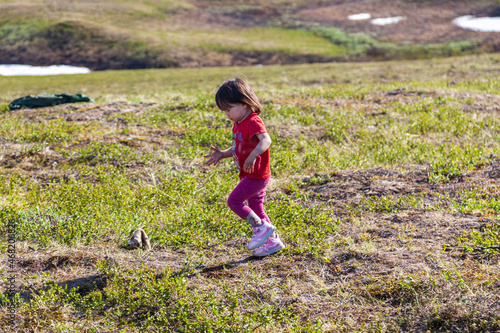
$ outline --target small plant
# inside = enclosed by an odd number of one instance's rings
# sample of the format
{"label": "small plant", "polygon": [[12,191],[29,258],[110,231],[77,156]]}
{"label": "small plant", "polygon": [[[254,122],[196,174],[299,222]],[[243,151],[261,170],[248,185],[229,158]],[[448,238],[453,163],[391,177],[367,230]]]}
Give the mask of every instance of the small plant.
{"label": "small plant", "polygon": [[488,224],[481,230],[474,230],[467,235],[457,238],[457,244],[464,247],[462,248],[467,252],[472,252],[478,249],[481,253],[488,254],[494,254],[500,252],[500,231],[498,227],[498,222],[493,224]]}
{"label": "small plant", "polygon": [[10,111],[7,103],[0,103],[0,114],[5,113]]}
{"label": "small plant", "polygon": [[429,182],[435,184],[446,182],[448,182],[461,174],[461,172],[456,163],[445,164],[435,163],[431,163],[431,170],[433,170],[429,172]]}

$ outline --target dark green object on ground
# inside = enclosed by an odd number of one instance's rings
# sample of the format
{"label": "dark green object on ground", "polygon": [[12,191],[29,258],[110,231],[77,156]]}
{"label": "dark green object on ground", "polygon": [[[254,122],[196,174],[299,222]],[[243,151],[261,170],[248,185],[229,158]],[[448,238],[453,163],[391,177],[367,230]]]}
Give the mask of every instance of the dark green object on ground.
{"label": "dark green object on ground", "polygon": [[67,93],[55,94],[48,94],[44,93],[39,95],[31,95],[20,98],[13,101],[9,104],[9,110],[16,110],[24,108],[30,108],[28,109],[50,106],[67,103],[86,102],[93,102],[94,100],[90,98],[83,94],[78,94],[72,95]]}

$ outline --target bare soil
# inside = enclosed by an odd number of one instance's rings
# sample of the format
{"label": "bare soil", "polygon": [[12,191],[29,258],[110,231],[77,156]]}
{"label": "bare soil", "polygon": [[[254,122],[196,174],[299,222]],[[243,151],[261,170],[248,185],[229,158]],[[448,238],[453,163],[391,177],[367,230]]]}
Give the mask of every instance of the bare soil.
{"label": "bare soil", "polygon": [[[369,34],[382,41],[400,44],[408,42],[425,44],[430,43],[436,43],[457,42],[472,39],[479,39],[486,40],[496,51],[500,50],[500,34],[493,32],[479,32],[463,29],[453,24],[452,20],[458,17],[466,15],[474,15],[479,17],[488,16],[498,16],[499,5],[489,1],[400,1],[371,1],[332,1],[300,10],[295,14],[301,19],[319,22],[324,25],[340,28],[352,33],[361,32]],[[380,26],[372,25],[369,20],[349,20],[347,16],[361,13],[371,13],[372,19],[402,16],[407,18],[395,24]]]}
{"label": "bare soil", "polygon": [[[458,268],[464,279],[478,279],[490,282],[498,277],[499,254],[464,253],[460,248],[449,247],[445,252],[442,244],[454,244],[457,237],[474,229],[479,230],[492,221],[479,212],[472,214],[461,214],[423,209],[404,208],[397,212],[388,213],[363,211],[360,215],[346,219],[340,226],[336,239],[350,239],[353,245],[334,248],[323,259],[291,253],[261,258],[250,257],[245,249],[247,239],[237,238],[211,246],[210,256],[202,258],[205,264],[197,264],[190,259],[197,253],[189,248],[165,249],[154,246],[151,251],[131,251],[114,246],[106,240],[99,244],[74,248],[59,247],[39,248],[26,243],[20,244],[17,255],[20,276],[27,277],[38,275],[36,279],[26,278],[21,289],[22,297],[29,300],[36,292],[49,288],[42,283],[42,273],[53,278],[60,286],[77,287],[81,295],[106,286],[106,277],[100,274],[96,265],[98,259],[133,269],[145,265],[159,274],[167,267],[177,274],[185,274],[190,283],[210,285],[212,279],[222,279],[229,284],[237,284],[250,277],[263,276],[266,282],[252,287],[252,292],[274,293],[275,302],[285,307],[293,303],[308,321],[320,317],[327,320],[353,321],[352,328],[375,321],[381,312],[397,322],[402,308],[410,314],[424,316],[427,310],[414,304],[414,298],[436,297],[440,304],[446,304],[448,296],[460,290],[443,290],[443,296],[430,293],[432,287],[423,276],[435,276],[438,281],[443,271]],[[328,201],[330,208],[338,216],[345,216],[346,207],[359,205],[362,197],[391,195],[402,197],[425,192],[425,202],[432,206],[436,194],[446,194],[453,198],[464,189],[476,186],[497,187],[500,180],[500,160],[457,178],[447,184],[430,184],[426,170],[418,167],[401,170],[377,168],[359,171],[344,171],[314,176],[324,178],[323,182],[303,186],[304,190],[312,194],[309,205]],[[497,296],[475,288],[469,305],[482,311],[498,311]],[[421,283],[415,291],[406,294],[400,283],[401,276],[412,276]],[[284,292],[274,286],[294,284],[295,296]],[[387,302],[384,310],[372,303],[374,299]],[[412,329],[418,330],[421,317],[410,323]],[[283,189],[278,188],[269,194],[271,198]],[[362,250],[359,246],[368,242],[370,248]],[[405,324],[401,323],[398,331],[405,331]]]}
{"label": "bare soil", "polygon": [[[55,244],[45,248],[29,243],[19,243],[17,251],[18,275],[25,278],[20,286],[21,296],[27,300],[49,287],[43,283],[48,278],[62,286],[77,287],[81,295],[106,287],[107,279],[97,269],[97,261],[102,260],[132,269],[145,265],[159,274],[167,267],[175,274],[185,274],[190,284],[210,287],[214,280],[222,279],[230,285],[258,276],[266,277],[250,291],[267,294],[272,290],[274,303],[284,308],[293,305],[307,321],[320,317],[327,320],[344,323],[341,330],[333,324],[325,329],[348,332],[377,320],[381,314],[399,324],[395,331],[418,331],[429,328],[421,322],[425,316],[433,317],[438,310],[452,317],[458,330],[466,330],[466,324],[460,321],[461,310],[447,303],[450,295],[464,293],[446,284],[442,272],[456,270],[467,281],[474,281],[467,307],[490,318],[498,309],[498,295],[489,291],[498,282],[500,254],[484,254],[478,250],[466,254],[455,240],[464,234],[498,222],[484,212],[456,213],[444,197],[459,200],[461,191],[477,188],[494,190],[500,181],[500,159],[478,167],[474,170],[452,177],[450,181],[434,184],[429,179],[430,166],[421,165],[361,170],[345,170],[303,178],[302,190],[311,195],[303,204],[313,206],[326,204],[331,213],[342,221],[337,231],[329,240],[333,245],[322,258],[290,252],[261,259],[250,256],[245,248],[247,239],[238,237],[219,244],[211,244],[209,253],[195,261],[198,250],[187,248],[163,248],[154,243],[151,251],[130,251],[116,245],[116,239],[104,239],[90,246],[65,247]],[[96,122],[109,127],[122,126],[140,130],[125,120],[127,114],[141,114],[158,104],[115,102],[106,104],[88,103],[29,110],[15,111],[33,122],[57,118],[73,122]],[[29,155],[21,153],[28,145],[3,143],[0,163],[29,175],[35,181],[47,182],[52,177],[65,177],[51,168],[52,162],[68,162],[50,146],[45,151]],[[361,101],[339,99],[314,101],[320,103],[374,105],[394,102],[411,103],[422,97],[444,95],[448,92],[392,90],[374,92]],[[397,211],[370,210],[365,199],[389,197],[404,202],[412,196],[422,197],[422,205],[419,209],[403,204]],[[459,92],[459,99],[474,98],[469,107],[484,112],[500,112],[500,96]],[[138,143],[139,150],[147,150],[152,145],[162,145],[166,134],[148,132],[147,139],[110,137],[111,142]],[[276,184],[270,190],[268,201],[282,192],[295,200],[294,194]],[[411,292],[403,288],[402,276],[412,276],[418,283]],[[427,277],[432,277],[441,283],[441,289],[435,290]],[[291,285],[296,294],[285,293],[278,285]],[[291,130],[277,128],[284,135],[292,135]],[[407,322],[401,319],[401,311],[412,319]],[[435,304],[437,308],[424,306],[425,302]],[[439,203],[440,210],[432,209]]]}

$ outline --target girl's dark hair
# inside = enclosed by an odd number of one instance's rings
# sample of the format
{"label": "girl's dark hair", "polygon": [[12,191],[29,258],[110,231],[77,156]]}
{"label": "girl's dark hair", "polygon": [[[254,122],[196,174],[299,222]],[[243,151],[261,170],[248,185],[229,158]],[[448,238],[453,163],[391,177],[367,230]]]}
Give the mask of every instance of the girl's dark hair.
{"label": "girl's dark hair", "polygon": [[261,105],[257,97],[247,82],[239,78],[233,78],[223,83],[218,90],[216,94],[215,99],[217,105],[219,109],[224,110],[230,107],[230,104],[243,104],[248,106],[254,113],[260,114],[262,110]]}

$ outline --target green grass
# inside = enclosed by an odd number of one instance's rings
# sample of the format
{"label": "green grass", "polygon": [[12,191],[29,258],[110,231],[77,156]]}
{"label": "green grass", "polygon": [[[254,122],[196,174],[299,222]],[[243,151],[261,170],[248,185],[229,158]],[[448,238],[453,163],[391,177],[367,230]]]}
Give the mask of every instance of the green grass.
{"label": "green grass", "polygon": [[[221,299],[209,290],[190,287],[183,275],[176,275],[168,269],[159,274],[144,267],[134,271],[116,266],[102,260],[98,265],[101,273],[108,277],[107,285],[102,292],[93,292],[83,296],[72,290],[60,287],[53,281],[45,282],[51,288],[36,295],[30,307],[23,309],[23,316],[35,317],[38,324],[43,326],[50,325],[63,328],[65,324],[65,311],[81,311],[83,315],[80,321],[73,326],[74,329],[84,329],[85,325],[92,325],[92,318],[106,312],[106,329],[151,330],[160,327],[165,330],[185,332],[189,331],[222,332],[240,331],[251,332],[258,328],[271,329],[277,325],[290,331],[319,332],[322,326],[321,321],[304,324],[300,322],[300,313],[292,304],[283,308],[280,304],[264,306],[260,303],[267,300],[244,284],[229,286],[222,281],[216,283],[209,288],[225,290]],[[26,329],[35,328],[34,321],[27,321],[21,324]],[[144,298],[143,294],[151,295],[151,298]]]}
{"label": "green grass", "polygon": [[56,119],[45,122],[44,126],[40,126],[40,124],[26,121],[21,117],[12,117],[7,121],[2,124],[0,130],[1,136],[13,142],[26,143],[52,143],[66,141],[71,141],[77,139],[80,135],[84,137],[86,131],[91,130],[96,125],[91,123],[82,125],[71,123],[61,119]]}
{"label": "green grass", "polygon": [[4,47],[0,60],[5,63],[17,62],[41,65],[60,63],[84,66],[97,70],[114,69],[217,66],[221,65],[271,63],[277,64],[323,62],[337,60],[343,61],[413,59],[425,59],[494,51],[494,44],[488,40],[472,39],[430,44],[406,43],[399,45],[377,41],[376,37],[363,33],[351,33],[312,20],[303,22],[300,8],[313,7],[314,3],[295,0],[286,2],[282,1],[245,3],[217,2],[210,3],[156,0],[136,2],[132,1],[106,0],[98,2],[74,1],[69,4],[53,2],[47,4],[34,0],[21,2],[5,1],[0,16],[0,42]]}
{"label": "green grass", "polygon": [[[350,97],[362,98],[373,89],[388,90],[403,88],[415,90],[424,89],[448,89],[452,91],[465,91],[498,94],[500,90],[499,80],[494,71],[486,70],[498,68],[500,61],[497,55],[484,55],[481,62],[475,62],[476,56],[445,59],[434,59],[426,61],[403,61],[372,63],[337,63],[302,65],[251,67],[205,68],[201,76],[199,69],[181,69],[161,70],[157,69],[95,72],[83,75],[32,77],[9,77],[0,81],[1,94],[0,101],[6,103],[24,95],[57,92],[84,93],[100,102],[117,100],[136,101],[166,101],[176,96],[182,101],[191,102],[199,97],[209,99],[216,91],[220,83],[239,73],[243,73],[252,80],[262,100],[271,100],[275,98],[274,92],[285,90],[287,96],[309,95],[320,98]],[[433,69],[429,71],[422,71],[423,67]],[[481,77],[477,77],[474,73],[481,73]]]}
{"label": "green grass", "polygon": [[[341,57],[347,55],[348,50],[346,47],[328,43],[325,43],[325,39],[319,36],[315,36],[313,32],[275,28],[254,28],[250,29],[226,31],[218,31],[215,39],[211,37],[209,42],[199,42],[202,48],[219,51],[236,51],[240,50],[260,52],[275,52],[287,54],[299,54],[320,56],[327,57]],[[207,40],[208,35],[200,35],[199,33],[194,35],[201,40]],[[213,32],[209,35],[213,37]]]}
{"label": "green grass", "polygon": [[[47,331],[98,330],[195,332],[200,331],[290,332],[415,330],[492,330],[498,329],[498,269],[497,260],[499,204],[495,172],[500,154],[500,123],[498,119],[498,55],[413,61],[223,68],[117,71],[96,72],[87,75],[42,77],[12,77],[1,79],[0,148],[0,201],[1,235],[6,235],[8,221],[15,222],[19,261],[25,273],[19,275],[18,286],[26,287],[16,299],[1,290],[0,325],[7,327],[7,305],[15,304],[18,330],[38,329]],[[237,172],[228,159],[212,169],[203,164],[211,143],[224,149],[231,144],[231,125],[212,99],[219,84],[236,73],[245,73],[264,105],[262,116],[273,141],[271,148],[273,178],[264,204],[288,249],[263,260],[249,259],[245,247],[252,230],[226,207],[227,196],[238,182]],[[30,93],[67,91],[69,87],[97,99],[97,103],[64,105],[36,110],[7,111],[5,102]],[[154,250],[125,251],[130,232],[141,226],[148,233]],[[67,122],[69,115],[82,112],[96,118]],[[6,236],[2,236],[1,253],[7,253]],[[63,287],[66,283],[81,285],[79,290]]]}
{"label": "green grass", "polygon": [[348,51],[353,60],[359,57],[366,57],[368,53],[374,58],[379,60],[408,59],[421,59],[437,57],[463,55],[469,53],[474,53],[480,47],[480,41],[471,40],[439,44],[415,44],[408,43],[404,45],[397,45],[389,43],[383,43],[363,33],[357,33],[349,34],[340,29],[323,27],[312,27],[308,29],[316,34],[329,40],[335,45],[344,46]]}

